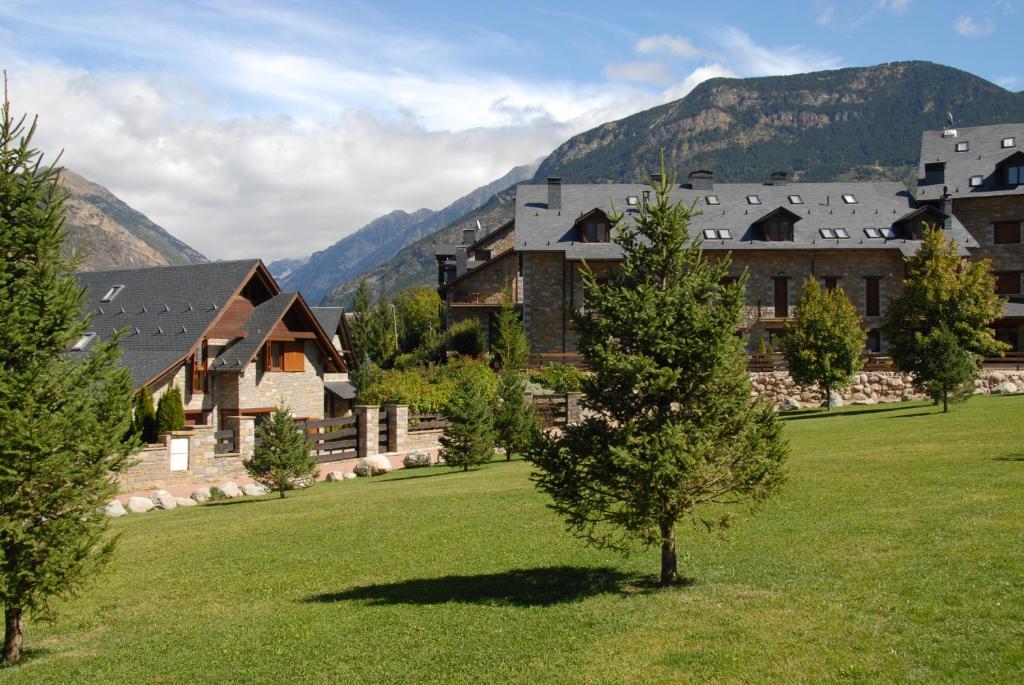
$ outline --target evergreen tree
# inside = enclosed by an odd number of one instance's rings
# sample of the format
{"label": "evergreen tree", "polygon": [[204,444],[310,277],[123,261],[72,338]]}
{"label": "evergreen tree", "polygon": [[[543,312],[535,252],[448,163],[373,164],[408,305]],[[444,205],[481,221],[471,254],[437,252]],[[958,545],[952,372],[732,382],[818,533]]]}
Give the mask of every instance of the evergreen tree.
{"label": "evergreen tree", "polygon": [[528,343],[519,314],[515,306],[511,289],[507,287],[504,292],[504,298],[497,319],[497,330],[494,344],[492,350],[496,367],[503,369],[520,369],[526,366],[529,359],[529,350]]}
{"label": "evergreen tree", "polygon": [[156,418],[156,430],[158,434],[163,434],[183,430],[186,421],[182,397],[177,385],[173,385],[161,395],[157,405]]}
{"label": "evergreen tree", "polygon": [[432,335],[441,330],[443,325],[441,319],[442,301],[436,289],[425,286],[412,286],[399,292],[394,298],[399,330],[400,352],[408,353],[430,344]]}
{"label": "evergreen tree", "polygon": [[132,464],[129,455],[139,447],[137,438],[131,429],[132,381],[128,371],[118,364],[117,336],[104,340],[94,336],[80,352],[68,350],[91,329],[81,290],[74,276],[75,262],[61,254],[66,235],[62,227],[66,196],[58,185],[58,169],[41,164],[41,154],[30,146],[36,123],[25,127],[25,118],[13,119],[6,93],[0,113],[0,411],[0,603],[4,607],[5,633],[1,662],[17,662],[22,655],[26,614],[46,615],[55,599],[70,596],[110,557],[115,540],[106,538],[107,520],[102,508],[117,492],[113,478]]}
{"label": "evergreen tree", "polygon": [[383,376],[381,369],[367,356],[363,355],[358,363],[349,376],[350,381],[356,388],[357,399],[376,383],[380,381]]}
{"label": "evergreen tree", "polygon": [[948,403],[967,400],[973,393],[974,387],[973,381],[978,377],[979,369],[976,359],[961,346],[956,336],[944,326],[939,326],[923,337],[922,344],[927,346],[929,353],[922,361],[921,376],[927,379],[922,387],[935,404],[942,403],[944,413],[948,412]]}
{"label": "evergreen tree", "polygon": [[375,306],[372,301],[367,281],[363,278],[360,282],[354,297],[352,324],[351,331],[356,354],[369,357],[378,366],[388,368],[396,352],[396,327],[395,314],[390,304],[381,299]]}
{"label": "evergreen tree", "polygon": [[588,308],[574,316],[580,347],[593,372],[583,381],[584,407],[592,411],[582,422],[566,426],[561,436],[544,435],[526,453],[537,469],[532,477],[576,535],[598,545],[628,550],[631,539],[661,546],[661,584],[671,584],[678,579],[675,528],[680,519],[690,518],[716,529],[729,523],[721,505],[759,502],[770,496],[782,482],[782,465],[788,448],[782,436],[782,423],[768,403],[752,400],[742,341],[735,334],[741,321],[746,276],[724,285],[730,264],[728,257],[711,262],[702,254],[699,238],[691,242],[688,232],[693,209],[682,203],[674,204],[668,199],[675,180],[663,172],[661,181],[652,184],[654,201],[641,206],[628,225],[620,215],[613,218],[624,259],[619,273],[603,284],[586,265],[581,274],[588,293]]}
{"label": "evergreen tree", "polygon": [[[989,324],[1001,315],[1003,302],[996,292],[988,260],[969,261],[959,255],[955,241],[947,241],[940,229],[926,231],[917,253],[906,261],[906,276],[902,293],[890,302],[883,325],[890,352],[898,368],[913,375],[916,385],[928,391],[937,402],[942,401],[945,410],[951,397],[962,394],[949,384],[951,378],[962,377],[966,355],[977,368],[981,358],[1002,354],[1008,346],[996,340]],[[954,339],[962,354],[954,354],[946,348],[941,358],[949,367],[939,365],[940,358],[934,354],[933,345],[938,342],[947,347]],[[974,368],[972,378],[979,372]]]}
{"label": "evergreen tree", "polygon": [[144,386],[136,393],[134,409],[133,426],[135,433],[139,435],[144,444],[154,444],[158,438],[156,415],[153,404],[152,394],[148,387]]}
{"label": "evergreen tree", "polygon": [[[455,379],[452,395],[446,406],[445,413],[448,423],[440,440],[442,457],[448,465],[466,470],[471,466],[487,463],[493,457],[495,444],[493,406],[493,389],[488,388],[481,374],[467,368],[459,371]],[[490,372],[485,365],[484,370]]]}
{"label": "evergreen tree", "polygon": [[825,395],[828,411],[832,405],[831,392],[848,387],[853,375],[863,366],[861,357],[867,332],[861,328],[861,321],[852,303],[841,289],[822,290],[813,275],[805,281],[801,298],[794,312],[794,320],[786,325],[784,336],[780,342],[781,350],[786,360],[790,375],[797,384],[804,385],[817,385]]}
{"label": "evergreen tree", "polygon": [[487,351],[487,337],[479,319],[473,318],[460,321],[450,326],[447,332],[447,345],[448,351],[461,355],[475,358],[480,357]]}
{"label": "evergreen tree", "polygon": [[300,425],[296,423],[288,407],[278,407],[268,420],[261,421],[257,428],[258,443],[251,458],[242,463],[246,470],[253,479],[274,491],[278,491],[281,498],[285,497],[286,490],[293,489],[295,481],[315,480],[319,474],[317,463]]}
{"label": "evergreen tree", "polygon": [[506,459],[510,460],[513,454],[521,452],[536,439],[539,430],[537,418],[532,404],[526,399],[526,376],[514,368],[504,368],[500,374],[499,379],[497,405],[494,415],[496,438],[497,445],[505,449]]}

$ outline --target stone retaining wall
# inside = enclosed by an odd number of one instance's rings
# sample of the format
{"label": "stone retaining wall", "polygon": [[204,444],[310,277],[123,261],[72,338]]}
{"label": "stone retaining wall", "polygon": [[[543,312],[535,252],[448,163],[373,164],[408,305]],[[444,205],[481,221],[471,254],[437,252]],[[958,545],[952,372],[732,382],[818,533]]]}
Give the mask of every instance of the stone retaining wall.
{"label": "stone retaining wall", "polygon": [[[202,484],[214,484],[244,476],[243,457],[238,453],[216,454],[215,428],[211,426],[200,426],[191,431],[177,432],[160,436],[163,444],[145,448],[134,457],[138,463],[120,475],[117,480],[120,492],[132,492],[165,489],[171,486]],[[190,439],[188,470],[170,471],[170,439],[183,437]]]}

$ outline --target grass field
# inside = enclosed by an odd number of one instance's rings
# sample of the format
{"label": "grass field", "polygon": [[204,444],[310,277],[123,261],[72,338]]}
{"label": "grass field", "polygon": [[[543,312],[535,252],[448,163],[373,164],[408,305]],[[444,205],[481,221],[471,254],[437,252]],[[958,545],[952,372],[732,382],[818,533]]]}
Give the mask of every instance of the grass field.
{"label": "grass field", "polygon": [[726,540],[688,526],[681,529],[681,568],[693,584],[659,592],[645,582],[657,573],[657,550],[627,558],[588,548],[568,536],[528,480],[529,465],[498,463],[465,474],[438,467],[368,480],[323,484],[281,500],[236,501],[118,519],[112,527],[122,536],[116,559],[81,598],[61,604],[54,623],[29,622],[27,662],[0,671],[0,683],[363,682],[416,683],[823,682],[1020,683],[1024,674],[1024,397],[976,398],[944,415],[921,403],[792,415],[786,425],[792,448],[788,484],[780,496],[755,516],[742,515]]}

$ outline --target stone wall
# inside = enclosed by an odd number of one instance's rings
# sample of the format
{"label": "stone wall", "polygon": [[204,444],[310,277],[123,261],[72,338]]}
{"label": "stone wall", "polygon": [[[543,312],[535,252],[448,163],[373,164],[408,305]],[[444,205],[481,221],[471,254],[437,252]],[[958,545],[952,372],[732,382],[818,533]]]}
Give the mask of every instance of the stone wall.
{"label": "stone wall", "polygon": [[[229,395],[218,395],[217,402],[223,407],[243,409],[276,407],[283,403],[288,405],[294,417],[309,418],[323,418],[324,405],[323,366],[318,349],[314,343],[305,341],[305,355],[304,372],[264,371],[259,363],[252,361],[237,380],[237,393],[235,399]],[[226,376],[235,374],[216,374]]]}
{"label": "stone wall", "polygon": [[[163,443],[160,447],[147,447],[135,456],[137,464],[121,474],[117,479],[119,490],[124,493],[161,489],[172,486],[200,484],[213,484],[245,476],[242,454],[236,452],[216,454],[215,428],[211,426],[200,426],[191,431],[179,432],[160,436]],[[190,441],[188,470],[170,471],[170,441],[172,437],[187,437]]]}
{"label": "stone wall", "polygon": [[450,285],[447,290],[447,301],[450,306],[464,304],[482,304],[501,305],[504,301],[505,288],[510,286],[517,301],[521,301],[522,291],[521,279],[519,275],[519,261],[516,253],[510,251],[475,268],[463,279]]}
{"label": "stone wall", "polygon": [[522,254],[523,270],[523,321],[531,353],[564,353],[565,336],[564,332],[566,310],[565,303],[567,292],[564,276],[564,262],[563,255],[559,253],[542,253],[528,252]]}

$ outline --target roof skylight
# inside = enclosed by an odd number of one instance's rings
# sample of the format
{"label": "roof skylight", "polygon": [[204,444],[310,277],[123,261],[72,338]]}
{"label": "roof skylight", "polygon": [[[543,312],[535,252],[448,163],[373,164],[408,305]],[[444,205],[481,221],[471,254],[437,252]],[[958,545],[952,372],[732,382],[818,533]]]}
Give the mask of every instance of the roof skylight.
{"label": "roof skylight", "polygon": [[851,194],[842,194],[842,198],[845,204],[855,204],[858,202],[855,196]]}
{"label": "roof skylight", "polygon": [[1008,148],[1015,147],[1015,137],[1007,137],[1002,139],[1001,144],[1001,148]]}
{"label": "roof skylight", "polygon": [[789,202],[794,205],[803,204],[803,201],[800,195],[797,194],[793,195],[789,195],[788,198]]}
{"label": "roof skylight", "polygon": [[897,238],[896,230],[891,227],[886,227],[881,229],[882,234],[885,239],[889,240]]}
{"label": "roof skylight", "polygon": [[877,228],[865,228],[864,232],[867,238],[878,239],[882,237],[881,231]]}
{"label": "roof skylight", "polygon": [[965,152],[969,151],[969,141],[962,141],[955,144],[955,152]]}
{"label": "roof skylight", "polygon": [[703,235],[705,239],[717,239],[716,229],[703,229]]}
{"label": "roof skylight", "polygon": [[848,232],[846,228],[835,228],[835,233],[836,237],[840,239],[847,239],[850,237]]}
{"label": "roof skylight", "polygon": [[822,238],[829,239],[833,239],[837,237],[834,230],[830,228],[820,228],[819,231]]}
{"label": "roof skylight", "polygon": [[101,302],[108,302],[114,299],[126,286],[119,284],[120,285],[115,285],[110,288],[105,295],[101,298]]}
{"label": "roof skylight", "polygon": [[639,200],[638,196],[627,196],[626,200],[627,206],[636,206],[639,204]]}
{"label": "roof skylight", "polygon": [[755,194],[756,195],[750,195],[746,196],[746,201],[747,199],[748,204],[755,205],[761,205],[761,200],[759,196]]}
{"label": "roof skylight", "polygon": [[71,347],[71,351],[81,351],[98,335],[94,332],[87,332],[80,337]]}
{"label": "roof skylight", "polygon": [[983,181],[983,176],[979,175],[974,175],[969,178],[969,187],[978,187],[982,185]]}
{"label": "roof skylight", "polygon": [[718,229],[718,237],[721,239],[732,239],[732,235],[730,229]]}
{"label": "roof skylight", "polygon": [[705,197],[707,205],[719,205],[720,203],[718,196],[710,194]]}

